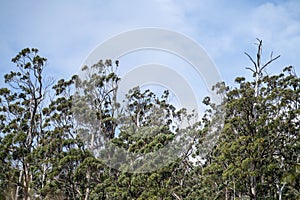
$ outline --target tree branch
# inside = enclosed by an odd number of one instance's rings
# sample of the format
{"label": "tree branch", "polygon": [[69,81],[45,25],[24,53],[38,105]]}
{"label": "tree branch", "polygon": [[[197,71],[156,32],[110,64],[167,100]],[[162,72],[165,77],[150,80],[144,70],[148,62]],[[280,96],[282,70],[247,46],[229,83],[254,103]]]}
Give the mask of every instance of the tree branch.
{"label": "tree branch", "polygon": [[257,70],[257,64],[256,63],[250,55],[246,52],[244,52],[247,57],[248,55],[248,57],[251,61]]}
{"label": "tree branch", "polygon": [[263,66],[261,69],[261,71],[271,63],[280,57],[280,55],[278,55],[278,56],[270,60],[265,64]]}
{"label": "tree branch", "polygon": [[178,200],[183,200],[174,192],[171,194]]}

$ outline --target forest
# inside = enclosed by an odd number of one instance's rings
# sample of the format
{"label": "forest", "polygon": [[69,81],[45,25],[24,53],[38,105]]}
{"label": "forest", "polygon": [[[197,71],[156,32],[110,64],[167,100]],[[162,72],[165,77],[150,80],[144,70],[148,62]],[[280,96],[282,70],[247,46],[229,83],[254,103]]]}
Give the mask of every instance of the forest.
{"label": "forest", "polygon": [[[69,80],[61,79],[56,81],[45,74],[47,59],[41,56],[36,48],[24,48],[11,60],[14,66],[9,73],[4,76],[5,87],[0,88],[0,199],[25,199],[61,199],[154,200],[212,199],[241,200],[277,199],[282,200],[300,199],[300,142],[299,138],[300,126],[300,80],[293,66],[283,66],[280,74],[270,75],[266,72],[270,63],[275,63],[279,56],[264,61],[262,53],[262,41],[258,39],[257,54],[252,56],[246,53],[252,67],[247,69],[253,78],[235,77],[235,85],[229,86],[224,82],[216,83],[213,90],[222,96],[222,103],[218,106],[207,97],[202,100],[207,109],[204,115],[198,119],[195,113],[187,113],[184,108],[176,109],[168,100],[169,92],[165,91],[162,96],[157,96],[153,91],[134,88],[128,92],[125,103],[121,106],[116,99],[120,78],[115,70],[123,64],[118,61],[105,58],[91,66],[82,66],[82,72],[85,76],[74,75]],[[206,137],[214,137],[218,135],[210,150],[206,153]],[[170,155],[176,151],[181,152],[175,157]],[[149,156],[148,162],[141,162]],[[161,159],[168,163],[160,164]],[[163,148],[171,143],[170,148]]]}

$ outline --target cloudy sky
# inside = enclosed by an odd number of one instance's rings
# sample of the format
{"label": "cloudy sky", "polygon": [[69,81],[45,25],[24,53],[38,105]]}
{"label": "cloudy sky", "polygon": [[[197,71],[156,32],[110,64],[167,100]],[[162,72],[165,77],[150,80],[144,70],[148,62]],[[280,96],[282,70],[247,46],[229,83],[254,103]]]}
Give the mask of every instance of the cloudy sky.
{"label": "cloudy sky", "polygon": [[13,56],[23,48],[28,47],[35,47],[40,50],[40,54],[48,58],[47,72],[56,78],[67,78],[76,73],[91,51],[103,42],[117,34],[139,28],[150,27],[164,28],[179,32],[191,38],[204,48],[215,64],[222,77],[228,84],[232,84],[233,80],[236,76],[247,76],[251,74],[244,68],[252,64],[243,52],[254,55],[256,51],[256,38],[262,39],[264,46],[264,57],[266,61],[273,50],[275,56],[280,54],[281,58],[268,68],[268,73],[278,73],[284,66],[294,65],[299,76],[300,72],[300,0],[256,0],[252,1],[244,0],[227,1],[223,0],[189,0],[185,1],[177,0],[70,0],[35,1],[31,0],[24,1],[20,0],[6,1],[0,0],[0,76],[12,69],[13,65],[10,61]]}

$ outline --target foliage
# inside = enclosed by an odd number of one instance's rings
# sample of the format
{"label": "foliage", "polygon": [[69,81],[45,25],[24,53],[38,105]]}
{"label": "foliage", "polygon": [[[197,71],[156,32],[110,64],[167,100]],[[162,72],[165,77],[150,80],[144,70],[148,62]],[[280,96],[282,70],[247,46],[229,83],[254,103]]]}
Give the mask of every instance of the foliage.
{"label": "foliage", "polygon": [[[214,88],[223,98],[222,106],[213,104],[207,96],[203,101],[208,109],[200,121],[194,113],[187,113],[185,109],[178,110],[168,102],[169,92],[165,91],[160,98],[149,90],[142,91],[138,86],[129,91],[124,102],[117,102],[118,83],[120,79],[116,73],[119,63],[108,60],[99,62],[91,66],[84,66],[81,74],[75,75],[68,80],[61,79],[55,82],[44,76],[44,69],[47,62],[46,58],[40,57],[37,49],[23,49],[12,61],[17,67],[5,76],[6,88],[0,88],[0,199],[151,199],[296,199],[300,197],[299,157],[300,95],[300,80],[291,67],[287,67],[278,75],[265,75],[261,71],[280,56],[272,58],[263,65],[261,61],[263,41],[259,40],[256,61],[247,53],[254,67],[249,69],[253,72],[254,80],[249,81],[242,77],[236,77],[236,87],[231,88],[220,82]],[[215,139],[213,150],[206,155],[210,143],[206,143],[208,137]],[[143,162],[139,157],[145,157],[153,154],[149,162]],[[112,153],[116,146],[122,150]],[[224,124],[218,123],[224,119]],[[215,133],[220,133],[218,139]]]}

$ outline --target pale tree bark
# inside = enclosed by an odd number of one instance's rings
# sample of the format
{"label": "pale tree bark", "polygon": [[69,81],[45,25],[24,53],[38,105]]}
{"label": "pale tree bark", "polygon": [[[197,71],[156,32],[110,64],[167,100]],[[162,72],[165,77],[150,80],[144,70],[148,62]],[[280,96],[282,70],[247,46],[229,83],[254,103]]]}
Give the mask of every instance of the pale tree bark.
{"label": "pale tree bark", "polygon": [[[259,96],[259,92],[260,80],[263,74],[263,70],[272,62],[280,57],[280,55],[279,55],[274,58],[272,58],[272,54],[271,52],[270,60],[264,64],[263,65],[261,64],[262,46],[262,40],[258,39],[258,49],[256,58],[256,62],[248,53],[245,52],[245,53],[254,65],[254,69],[248,67],[245,69],[248,69],[253,72],[253,74],[255,77],[255,83],[254,94],[255,100]],[[254,200],[258,199],[257,198],[257,176],[254,175],[250,177],[250,198]],[[258,103],[257,100],[254,101],[253,108],[254,120],[255,120],[259,117],[257,112],[256,107]],[[252,172],[256,170],[256,159],[260,159],[258,158],[252,158],[255,160],[251,163],[250,167]],[[256,132],[254,134],[258,133],[258,128],[256,128]]]}
{"label": "pale tree bark", "polygon": [[[18,184],[17,187],[15,195],[15,200],[18,200],[19,196],[19,193],[20,187]],[[19,183],[21,183],[23,175],[23,171],[21,169],[20,173],[19,178],[18,182],[19,180]]]}
{"label": "pale tree bark", "polygon": [[[85,196],[85,198],[83,199],[88,200],[89,199],[90,191],[89,184],[86,189]],[[87,178],[87,182],[89,182],[91,177],[90,176],[90,171],[88,171],[86,177]]]}
{"label": "pale tree bark", "polygon": [[283,184],[281,187],[278,183],[277,185],[278,191],[278,196],[279,194],[278,199],[281,200],[282,200],[282,196],[283,192],[282,192],[286,184],[287,183],[283,183]]}

